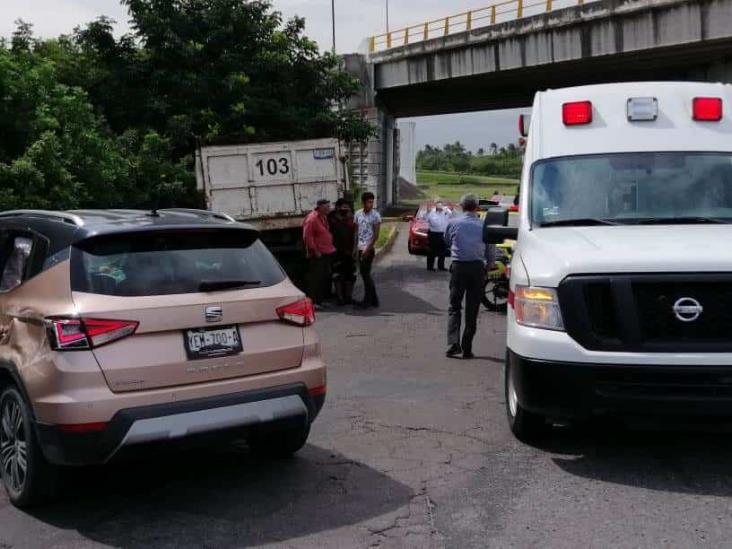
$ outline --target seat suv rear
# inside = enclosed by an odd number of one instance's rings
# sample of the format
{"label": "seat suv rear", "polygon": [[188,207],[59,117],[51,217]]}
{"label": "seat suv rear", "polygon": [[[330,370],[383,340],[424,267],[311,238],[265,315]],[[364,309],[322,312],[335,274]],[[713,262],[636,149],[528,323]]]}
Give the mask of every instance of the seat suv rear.
{"label": "seat suv rear", "polygon": [[194,210],[161,210],[150,212],[118,210],[66,212],[19,211],[0,213],[0,473],[10,500],[17,506],[31,505],[53,493],[60,466],[99,464],[145,445],[181,439],[194,440],[200,435],[245,436],[252,451],[275,458],[294,453],[305,444],[311,424],[324,403],[326,375],[313,325],[314,314],[311,302],[292,284],[251,227],[209,212]]}

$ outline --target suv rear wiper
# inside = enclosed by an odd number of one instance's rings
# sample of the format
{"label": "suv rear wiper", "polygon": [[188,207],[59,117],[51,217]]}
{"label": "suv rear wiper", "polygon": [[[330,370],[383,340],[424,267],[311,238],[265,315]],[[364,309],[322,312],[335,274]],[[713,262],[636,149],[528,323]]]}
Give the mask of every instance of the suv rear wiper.
{"label": "suv rear wiper", "polygon": [[261,285],[261,281],[233,280],[225,280],[223,281],[202,281],[199,286],[199,291],[204,292],[211,292],[235,289],[240,289],[248,287],[255,287]]}
{"label": "suv rear wiper", "polygon": [[540,227],[550,227],[573,226],[609,225],[617,225],[618,223],[610,219],[596,218],[578,218],[574,219],[570,219],[551,221],[540,224]]}
{"label": "suv rear wiper", "polygon": [[635,220],[629,219],[628,222],[633,222],[639,225],[688,224],[728,224],[732,221],[731,219],[697,216],[689,216],[685,217],[678,217],[674,218],[668,217],[662,217],[644,218]]}

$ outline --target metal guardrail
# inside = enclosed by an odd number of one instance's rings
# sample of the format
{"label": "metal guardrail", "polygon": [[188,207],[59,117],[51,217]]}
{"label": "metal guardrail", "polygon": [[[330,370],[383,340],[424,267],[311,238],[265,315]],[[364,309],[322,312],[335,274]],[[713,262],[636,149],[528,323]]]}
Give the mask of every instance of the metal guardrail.
{"label": "metal guardrail", "polygon": [[581,5],[592,0],[507,0],[488,6],[414,25],[375,36],[369,37],[369,51],[373,53],[449,35],[472,30],[545,13],[575,5]]}

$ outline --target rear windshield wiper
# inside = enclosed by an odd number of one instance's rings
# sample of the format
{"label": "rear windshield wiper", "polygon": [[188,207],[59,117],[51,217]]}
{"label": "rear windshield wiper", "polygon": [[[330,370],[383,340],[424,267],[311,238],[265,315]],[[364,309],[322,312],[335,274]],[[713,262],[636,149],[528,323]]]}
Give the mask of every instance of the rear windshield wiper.
{"label": "rear windshield wiper", "polygon": [[202,281],[199,286],[199,291],[204,292],[211,292],[245,288],[250,287],[256,287],[261,285],[262,281],[232,280],[226,280],[222,281]]}
{"label": "rear windshield wiper", "polygon": [[617,225],[618,223],[612,220],[599,218],[578,218],[574,219],[569,219],[545,222],[540,224],[540,227],[550,227],[573,226],[609,225]]}
{"label": "rear windshield wiper", "polygon": [[699,216],[689,216],[685,217],[677,217],[673,218],[669,217],[659,217],[636,219],[638,220],[628,219],[629,223],[635,223],[641,225],[686,224],[726,224],[730,223],[730,219]]}

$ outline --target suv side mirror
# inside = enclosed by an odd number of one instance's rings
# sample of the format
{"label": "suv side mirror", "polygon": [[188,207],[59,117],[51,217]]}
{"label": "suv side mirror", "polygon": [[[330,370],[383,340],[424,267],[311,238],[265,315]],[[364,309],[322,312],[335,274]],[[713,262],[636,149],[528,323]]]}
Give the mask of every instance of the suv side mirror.
{"label": "suv side mirror", "polygon": [[507,239],[517,239],[518,235],[518,228],[508,227],[509,214],[508,209],[491,207],[485,215],[483,231],[483,241],[487,244],[501,244]]}

